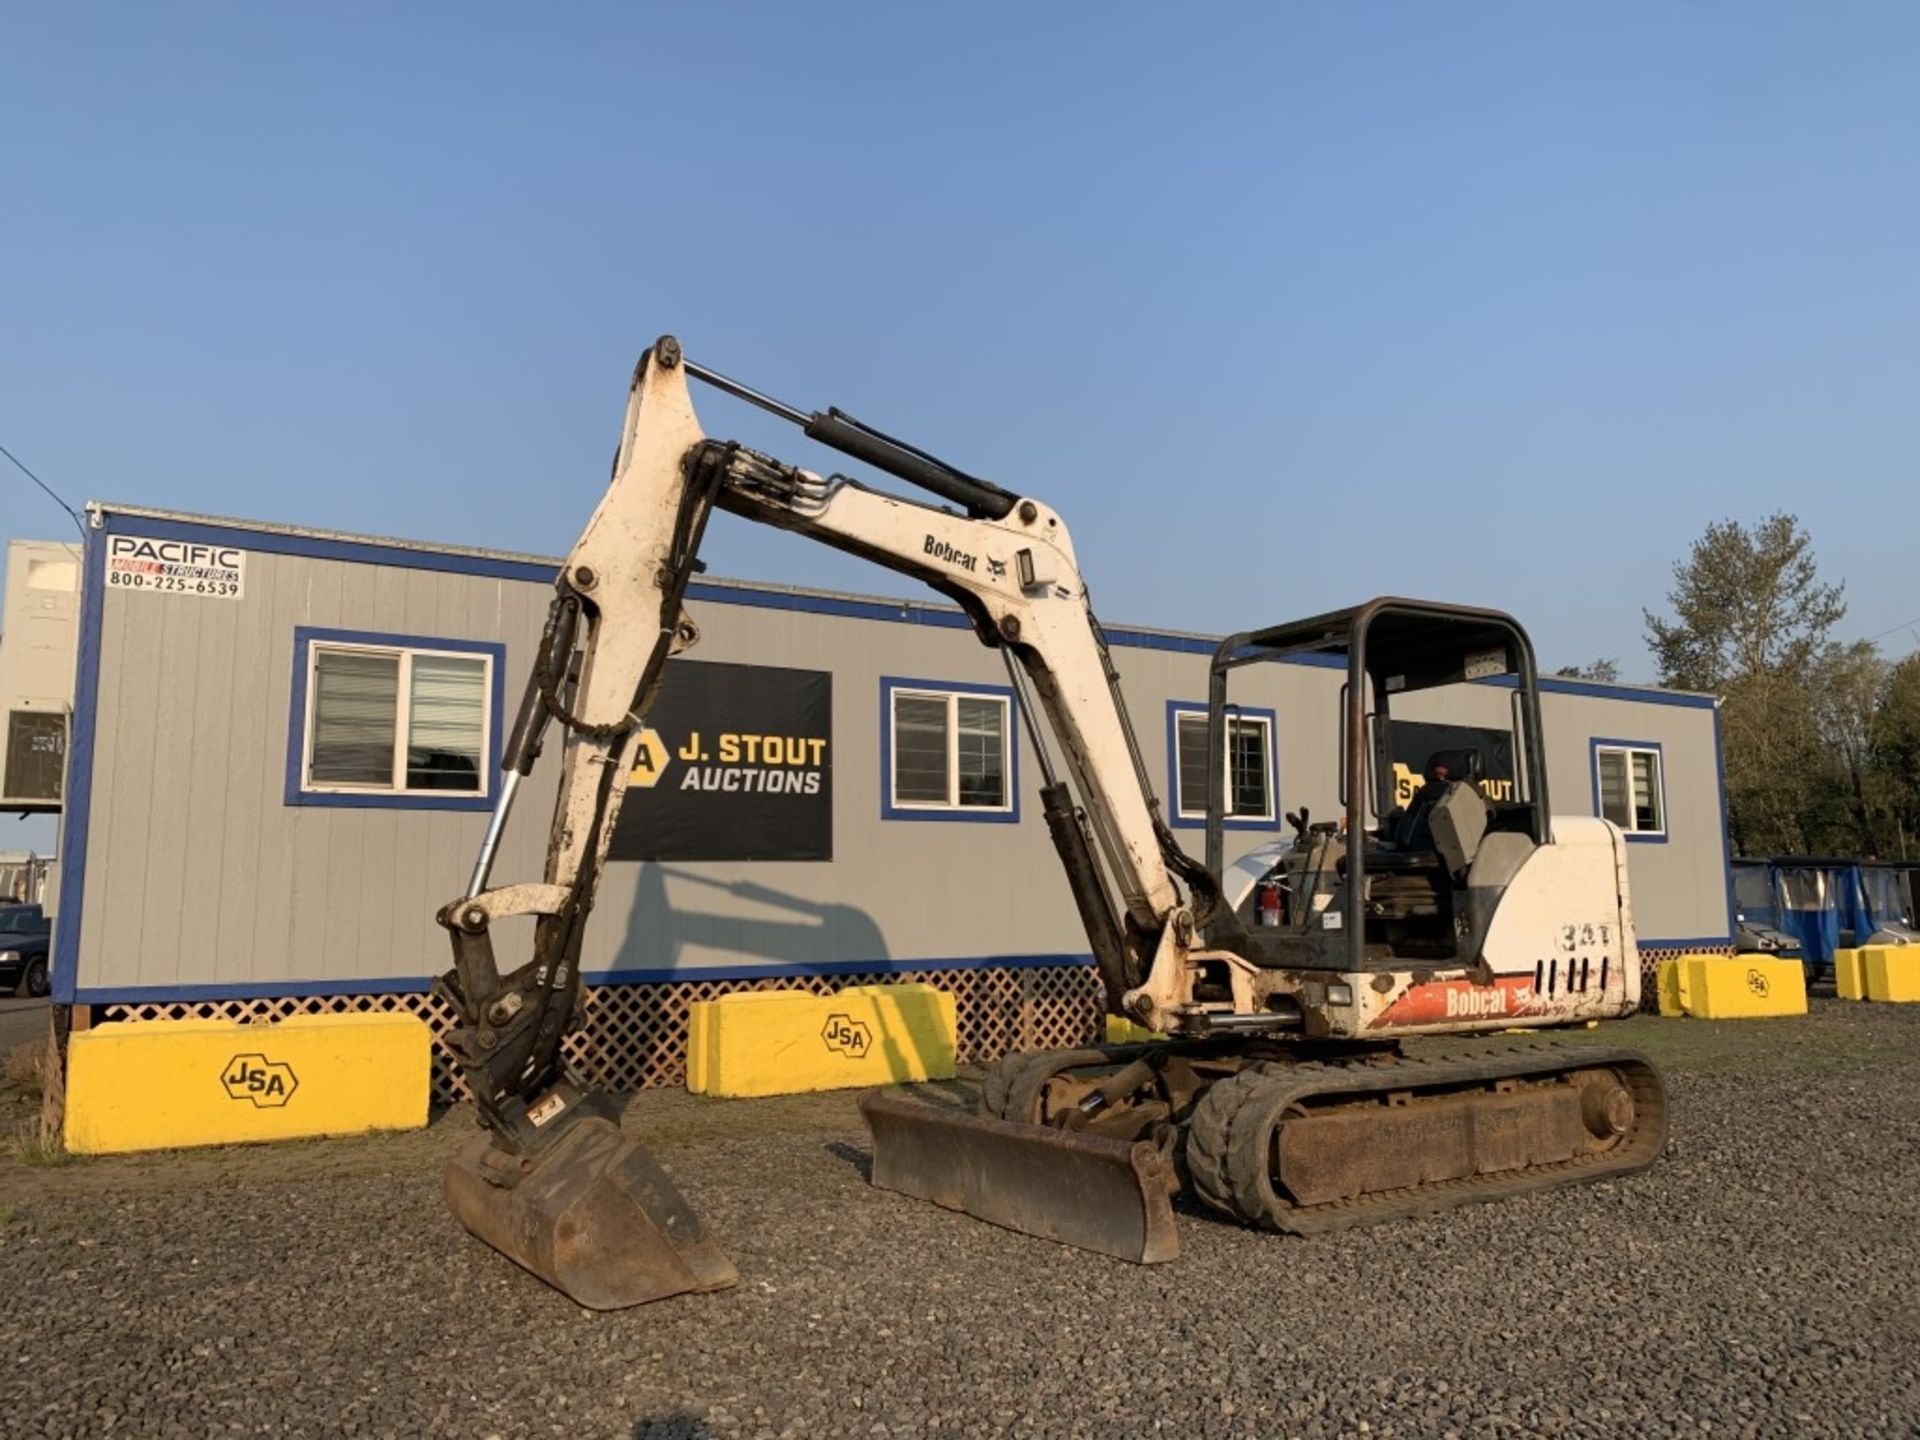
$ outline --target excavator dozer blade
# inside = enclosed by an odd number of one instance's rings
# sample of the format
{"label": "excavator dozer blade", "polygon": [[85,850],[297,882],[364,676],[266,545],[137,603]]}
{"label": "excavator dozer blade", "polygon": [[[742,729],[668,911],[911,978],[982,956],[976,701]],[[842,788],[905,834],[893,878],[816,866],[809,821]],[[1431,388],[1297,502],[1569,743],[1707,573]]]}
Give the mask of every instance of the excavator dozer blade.
{"label": "excavator dozer blade", "polygon": [[1179,1184],[1168,1162],[1152,1144],[1007,1121],[919,1101],[892,1091],[864,1095],[859,1104],[873,1139],[872,1183],[1009,1229],[1137,1263],[1173,1260],[1180,1251],[1170,1201]]}
{"label": "excavator dozer blade", "polygon": [[445,1196],[452,1212],[470,1232],[584,1307],[599,1310],[624,1308],[684,1293],[721,1290],[737,1283],[736,1268],[706,1233],[697,1215],[647,1150],[601,1116],[580,1117],[536,1157],[519,1156],[495,1145],[486,1134],[467,1145],[445,1170]]}

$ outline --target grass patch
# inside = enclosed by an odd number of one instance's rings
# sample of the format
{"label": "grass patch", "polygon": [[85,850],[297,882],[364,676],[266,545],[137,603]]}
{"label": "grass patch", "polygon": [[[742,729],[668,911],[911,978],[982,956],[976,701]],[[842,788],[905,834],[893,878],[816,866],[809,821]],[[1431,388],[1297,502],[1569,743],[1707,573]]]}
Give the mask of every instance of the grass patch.
{"label": "grass patch", "polygon": [[72,1164],[79,1158],[66,1150],[59,1137],[36,1118],[18,1123],[0,1146],[0,1152],[23,1164],[39,1168],[55,1168]]}
{"label": "grass patch", "polygon": [[8,1085],[38,1096],[44,1092],[49,1074],[49,1059],[51,1047],[47,1041],[41,1040],[19,1045],[9,1052],[0,1068],[0,1078]]}
{"label": "grass patch", "polygon": [[1571,1044],[1616,1045],[1638,1049],[1664,1068],[1691,1073],[1816,1073],[1854,1068],[1879,1054],[1874,1041],[1841,1018],[1816,1011],[1800,1017],[1711,1021],[1688,1018],[1658,1018],[1644,1015],[1601,1025],[1593,1029],[1558,1032],[1558,1037]]}

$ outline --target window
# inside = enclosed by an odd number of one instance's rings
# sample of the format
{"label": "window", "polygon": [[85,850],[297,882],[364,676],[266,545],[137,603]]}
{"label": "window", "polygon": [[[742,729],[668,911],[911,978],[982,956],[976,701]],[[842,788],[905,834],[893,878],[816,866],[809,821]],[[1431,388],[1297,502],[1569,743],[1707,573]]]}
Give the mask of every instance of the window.
{"label": "window", "polygon": [[35,934],[47,929],[41,906],[22,904],[0,910],[0,934]]}
{"label": "window", "polygon": [[288,803],[393,805],[435,808],[486,808],[497,768],[500,682],[504,653],[500,645],[302,629],[296,632],[293,733],[290,743]]}
{"label": "window", "polygon": [[29,557],[27,564],[26,585],[28,589],[72,594],[78,588],[79,566],[76,559],[42,559]]}
{"label": "window", "polygon": [[1659,838],[1666,833],[1661,750],[1656,746],[1598,740],[1594,742],[1596,807],[1602,816],[1617,825],[1632,838]]}
{"label": "window", "polygon": [[[1272,712],[1230,706],[1227,714],[1223,780],[1226,821],[1248,827],[1272,824],[1276,815],[1273,755],[1274,718]],[[1170,704],[1174,754],[1174,813],[1176,821],[1204,825],[1207,805],[1207,713],[1204,708]]]}
{"label": "window", "polygon": [[5,762],[4,776],[0,778],[0,795],[16,801],[58,802],[61,798],[67,736],[66,717],[60,712],[19,710],[8,714],[4,748]]}
{"label": "window", "polygon": [[1017,820],[1013,732],[1013,698],[1010,690],[992,687],[958,690],[921,682],[883,680],[883,817]]}

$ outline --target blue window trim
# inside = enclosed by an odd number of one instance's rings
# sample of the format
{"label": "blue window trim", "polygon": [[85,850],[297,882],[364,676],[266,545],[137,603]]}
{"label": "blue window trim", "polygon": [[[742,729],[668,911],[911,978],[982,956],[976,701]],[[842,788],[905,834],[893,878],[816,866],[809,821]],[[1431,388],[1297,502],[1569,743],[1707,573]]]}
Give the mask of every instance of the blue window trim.
{"label": "blue window trim", "polygon": [[96,726],[104,585],[105,536],[114,532],[110,522],[99,530],[90,529],[84,534],[75,698],[71,723],[59,840],[59,907],[52,929],[51,996],[58,1003],[74,1003],[91,804],[92,766]]}
{"label": "blue window trim", "polygon": [[[1201,798],[1201,816],[1182,816],[1178,743],[1178,717],[1184,714],[1208,715],[1207,704],[1170,699],[1166,704],[1168,822],[1175,829],[1205,829],[1205,798]],[[1278,794],[1278,728],[1276,711],[1270,708],[1230,705],[1229,709],[1245,717],[1265,720],[1268,726],[1267,789],[1275,813],[1268,819],[1223,819],[1223,828],[1232,831],[1278,831],[1281,827],[1281,806]]]}
{"label": "blue window trim", "polygon": [[[1663,747],[1659,742],[1616,738],[1592,737],[1589,742],[1593,813],[1603,818],[1598,760],[1601,749],[1617,749],[1651,751],[1658,757],[1659,804],[1662,827],[1659,831],[1623,831],[1626,841],[1638,844],[1666,844],[1670,841],[1672,818],[1668,810]],[[1631,787],[1631,775],[1629,770],[1629,787]]]}
{"label": "blue window trim", "polygon": [[[457,811],[488,811],[494,806],[499,785],[504,709],[505,645],[493,642],[299,626],[294,631],[293,666],[285,778],[284,803],[289,806]],[[431,792],[417,793],[312,791],[302,785],[307,717],[307,692],[311,648],[317,642],[407,650],[491,656],[489,740],[482,793]]]}
{"label": "blue window trim", "polygon": [[[1018,823],[1020,816],[1020,783],[1019,760],[1020,719],[1017,699],[1009,686],[978,683],[918,679],[882,675],[880,679],[880,813],[883,820],[976,823]],[[977,695],[1003,699],[1007,704],[1008,779],[1010,807],[1003,811],[969,807],[898,806],[893,799],[892,753],[893,745],[892,698],[896,690],[922,691],[946,695]]]}
{"label": "blue window trim", "polygon": [[[1727,921],[1729,938],[1738,931],[1737,906],[1734,878],[1731,866],[1731,852],[1732,844],[1729,827],[1728,800],[1721,706],[1716,702],[1713,713],[1719,816],[1718,842],[1722,848],[1722,865],[1726,879]],[[1662,776],[1664,788],[1664,761],[1662,761]]]}

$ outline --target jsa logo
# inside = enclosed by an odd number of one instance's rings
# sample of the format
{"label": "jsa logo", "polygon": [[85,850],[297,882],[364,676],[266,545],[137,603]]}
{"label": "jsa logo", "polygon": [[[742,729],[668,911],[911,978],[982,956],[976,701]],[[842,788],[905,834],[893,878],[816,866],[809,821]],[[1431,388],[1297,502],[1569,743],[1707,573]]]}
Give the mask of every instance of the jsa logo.
{"label": "jsa logo", "polygon": [[822,1031],[822,1038],[828,1049],[854,1059],[864,1058],[873,1042],[871,1030],[866,1022],[841,1013],[835,1013],[828,1016]]}
{"label": "jsa logo", "polygon": [[256,1108],[278,1108],[288,1103],[298,1086],[298,1080],[289,1064],[270,1060],[262,1054],[236,1054],[222,1069],[222,1083],[231,1099],[251,1101]]}

